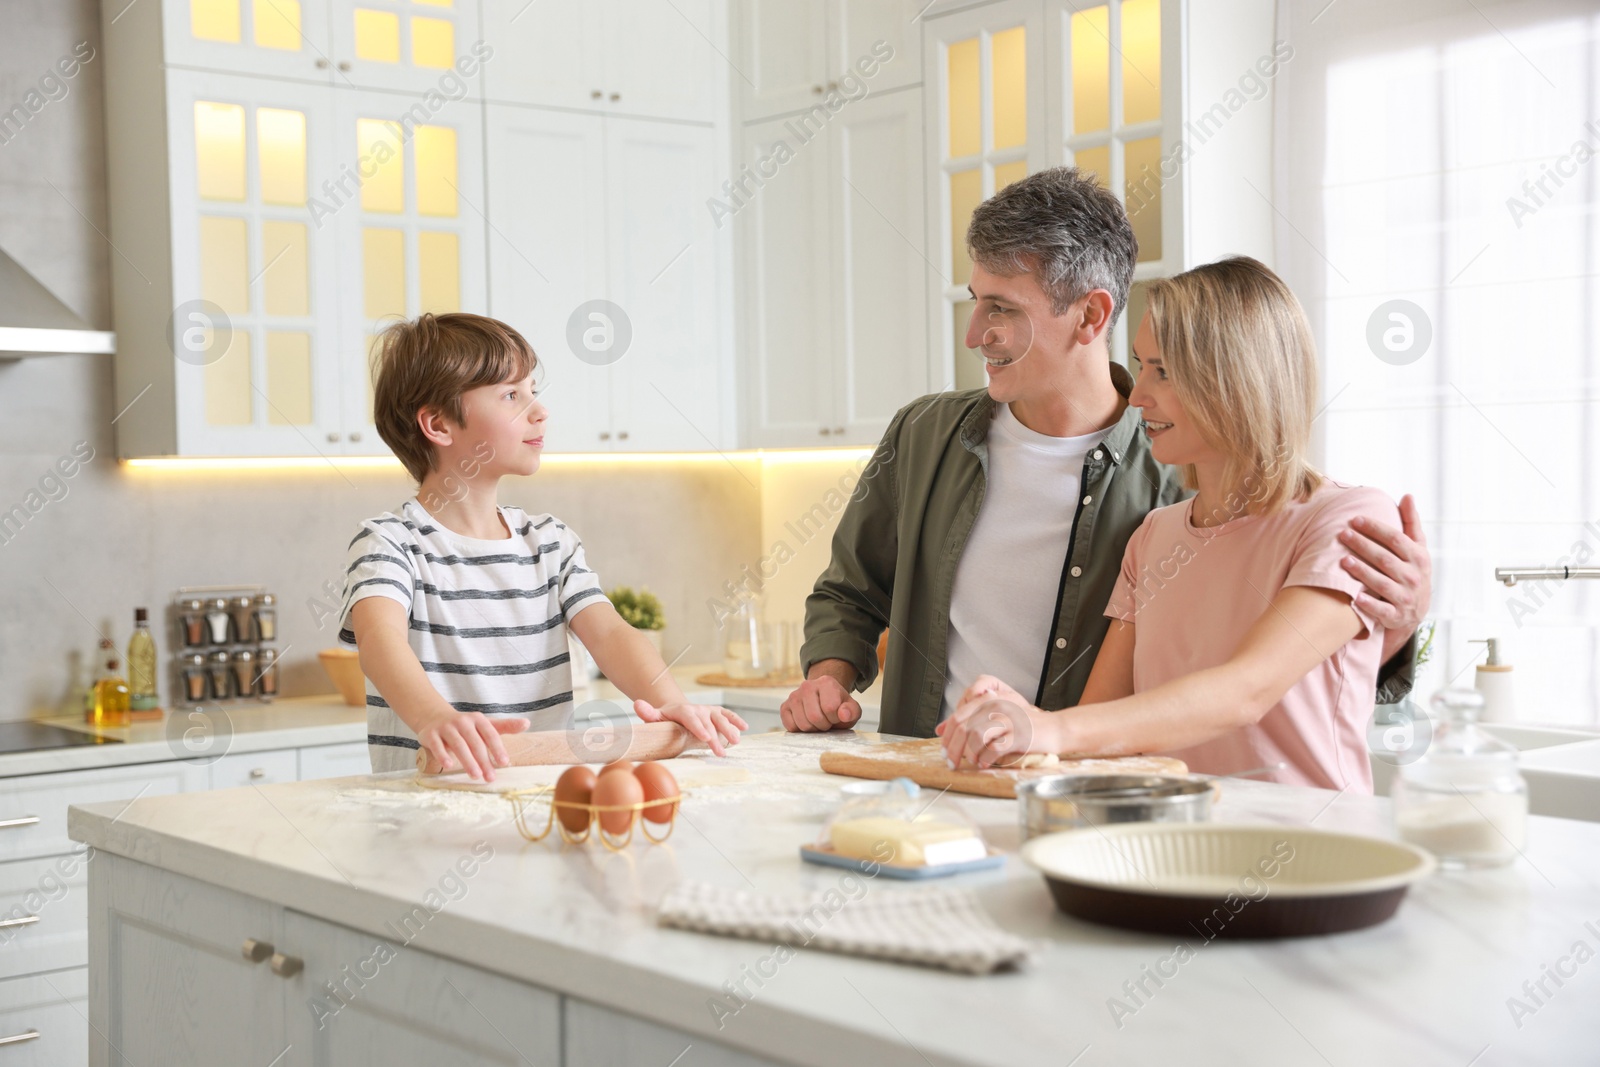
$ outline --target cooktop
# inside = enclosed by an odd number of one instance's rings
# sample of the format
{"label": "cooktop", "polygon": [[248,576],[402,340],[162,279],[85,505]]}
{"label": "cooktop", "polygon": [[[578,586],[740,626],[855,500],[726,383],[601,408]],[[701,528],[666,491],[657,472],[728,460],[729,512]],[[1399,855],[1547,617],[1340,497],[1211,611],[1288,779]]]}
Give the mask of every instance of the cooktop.
{"label": "cooktop", "polygon": [[99,737],[95,735],[50,724],[31,721],[0,722],[0,754],[114,743],[121,743],[119,739]]}

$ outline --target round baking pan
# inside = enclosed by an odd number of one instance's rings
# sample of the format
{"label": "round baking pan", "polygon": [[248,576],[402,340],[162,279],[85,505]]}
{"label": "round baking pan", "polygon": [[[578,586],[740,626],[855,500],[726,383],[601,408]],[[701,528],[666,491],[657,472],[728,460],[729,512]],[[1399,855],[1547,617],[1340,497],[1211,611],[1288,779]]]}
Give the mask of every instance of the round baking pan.
{"label": "round baking pan", "polygon": [[1203,822],[1208,820],[1216,789],[1211,779],[1195,776],[1126,775],[1082,775],[1061,774],[1020,782],[1016,788],[1021,835],[1024,840],[1044,834],[1098,825],[1138,822]]}
{"label": "round baking pan", "polygon": [[1290,826],[1199,823],[1133,823],[1095,827],[1038,836],[1023,845],[1022,859],[1042,872],[1059,909],[1073,917],[1124,928],[1211,940],[1217,938],[1252,939],[1330,934],[1375,925],[1393,916],[1410,885],[1432,874],[1437,864],[1428,852],[1399,841]]}

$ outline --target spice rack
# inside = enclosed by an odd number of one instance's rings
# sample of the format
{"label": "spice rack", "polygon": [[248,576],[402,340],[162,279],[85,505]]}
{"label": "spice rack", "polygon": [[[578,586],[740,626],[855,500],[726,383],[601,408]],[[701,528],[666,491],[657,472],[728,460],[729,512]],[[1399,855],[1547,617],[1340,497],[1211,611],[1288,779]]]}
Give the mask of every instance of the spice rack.
{"label": "spice rack", "polygon": [[168,604],[168,628],[172,636],[175,705],[269,703],[278,693],[277,598],[262,585],[179,587]]}

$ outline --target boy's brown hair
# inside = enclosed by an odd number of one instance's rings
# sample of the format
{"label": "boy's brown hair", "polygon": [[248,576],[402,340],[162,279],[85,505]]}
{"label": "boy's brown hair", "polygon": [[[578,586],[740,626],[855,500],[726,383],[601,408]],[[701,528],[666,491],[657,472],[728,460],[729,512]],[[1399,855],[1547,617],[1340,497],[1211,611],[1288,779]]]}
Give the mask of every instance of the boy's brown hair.
{"label": "boy's brown hair", "polygon": [[423,314],[414,320],[398,322],[383,331],[374,360],[374,419],[377,431],[414,479],[420,483],[436,464],[435,448],[423,434],[416,418],[424,407],[438,411],[459,425],[466,424],[461,395],[472,388],[523,379],[534,372],[539,360],[529,344],[515,329],[496,319],[469,313]]}

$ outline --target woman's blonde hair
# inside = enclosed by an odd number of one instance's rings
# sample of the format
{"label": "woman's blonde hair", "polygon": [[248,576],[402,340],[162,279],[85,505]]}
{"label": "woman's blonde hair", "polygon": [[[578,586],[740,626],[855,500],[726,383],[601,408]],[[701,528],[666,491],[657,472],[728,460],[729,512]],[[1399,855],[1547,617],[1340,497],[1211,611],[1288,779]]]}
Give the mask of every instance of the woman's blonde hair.
{"label": "woman's blonde hair", "polygon": [[[1205,441],[1225,457],[1224,484],[1230,510],[1271,513],[1292,500],[1305,500],[1322,480],[1307,458],[1319,386],[1314,344],[1304,310],[1284,282],[1262,263],[1250,257],[1231,257],[1148,283],[1147,314],[1175,395]],[[1183,468],[1187,487],[1198,489],[1193,465]]]}

